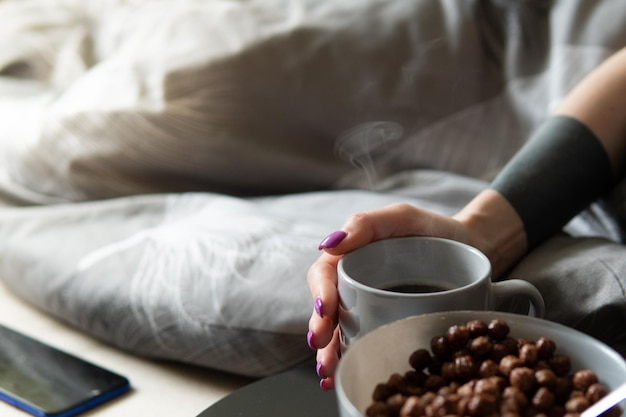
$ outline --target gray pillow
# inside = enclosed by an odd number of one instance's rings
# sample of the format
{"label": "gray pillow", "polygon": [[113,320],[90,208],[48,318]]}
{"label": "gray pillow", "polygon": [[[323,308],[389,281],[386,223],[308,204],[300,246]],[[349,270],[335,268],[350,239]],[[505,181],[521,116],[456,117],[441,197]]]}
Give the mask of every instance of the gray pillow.
{"label": "gray pillow", "polygon": [[[305,279],[309,265],[318,257],[317,244],[328,233],[338,228],[349,214],[402,201],[441,213],[451,215],[487,185],[483,182],[442,172],[423,171],[401,174],[380,184],[380,192],[351,190],[308,193],[253,199],[243,199],[208,193],[162,194],[39,207],[0,208],[0,277],[11,290],[35,306],[93,336],[138,355],[178,361],[249,376],[262,376],[281,371],[313,355],[304,340],[313,303]],[[625,257],[624,246],[596,238],[555,237],[527,257],[510,275],[532,281],[546,298],[547,318],[580,329],[612,343],[623,337]]]}

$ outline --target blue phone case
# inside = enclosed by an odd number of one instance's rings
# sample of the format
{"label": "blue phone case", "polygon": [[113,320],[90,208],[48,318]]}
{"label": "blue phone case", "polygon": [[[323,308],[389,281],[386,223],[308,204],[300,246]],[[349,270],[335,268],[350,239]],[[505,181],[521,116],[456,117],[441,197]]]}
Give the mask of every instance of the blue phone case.
{"label": "blue phone case", "polygon": [[4,326],[0,326],[0,399],[35,416],[42,417],[72,417],[128,392],[131,388],[128,379],[123,376],[51,346]]}

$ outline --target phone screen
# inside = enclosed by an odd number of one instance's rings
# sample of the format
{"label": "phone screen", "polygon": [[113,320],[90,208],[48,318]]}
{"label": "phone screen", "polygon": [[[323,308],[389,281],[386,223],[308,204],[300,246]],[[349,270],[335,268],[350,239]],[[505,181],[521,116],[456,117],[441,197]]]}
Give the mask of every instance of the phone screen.
{"label": "phone screen", "polygon": [[0,398],[9,403],[37,416],[70,417],[129,391],[129,382],[125,377],[52,347],[20,333],[0,325]]}

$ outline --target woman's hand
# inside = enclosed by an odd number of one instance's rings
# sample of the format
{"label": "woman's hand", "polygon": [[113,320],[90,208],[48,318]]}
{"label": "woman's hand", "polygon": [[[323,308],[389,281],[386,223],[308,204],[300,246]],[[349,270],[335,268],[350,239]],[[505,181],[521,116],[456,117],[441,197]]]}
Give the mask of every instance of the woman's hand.
{"label": "woman's hand", "polygon": [[408,236],[432,236],[452,239],[472,245],[483,252],[491,261],[495,277],[511,266],[525,253],[525,236],[523,232],[523,226],[516,213],[496,191],[488,190],[482,193],[455,216],[451,217],[441,215],[403,203],[395,204],[376,210],[354,214],[348,218],[340,230],[332,233],[321,242],[319,249],[325,251],[310,268],[307,277],[309,288],[313,298],[314,308],[309,324],[307,340],[311,348],[317,350],[317,372],[321,379],[320,386],[325,390],[334,388],[334,375],[340,356],[338,321],[337,264],[342,255],[374,241],[388,238]]}
{"label": "woman's hand", "polygon": [[310,319],[307,340],[312,349],[317,349],[317,371],[321,379],[320,386],[324,389],[332,389],[334,385],[334,374],[340,355],[338,322],[337,264],[342,255],[374,241],[394,237],[417,235],[439,236],[464,241],[468,240],[464,225],[452,218],[443,216],[405,204],[395,204],[390,206],[376,210],[354,214],[347,219],[341,230],[333,233],[323,240],[319,248],[325,251],[310,268],[307,277],[309,288],[314,300],[314,311]]}

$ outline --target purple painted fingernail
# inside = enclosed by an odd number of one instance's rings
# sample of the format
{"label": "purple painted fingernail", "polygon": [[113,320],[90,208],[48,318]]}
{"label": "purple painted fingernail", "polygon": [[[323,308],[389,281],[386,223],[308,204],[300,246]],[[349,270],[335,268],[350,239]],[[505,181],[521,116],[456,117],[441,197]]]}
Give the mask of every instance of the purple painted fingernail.
{"label": "purple painted fingernail", "polygon": [[341,243],[341,242],[347,235],[347,233],[343,231],[335,231],[322,240],[318,247],[319,250],[326,249],[330,249],[334,248]]}
{"label": "purple painted fingernail", "polygon": [[319,360],[316,365],[316,372],[319,377],[323,379],[325,377],[322,374],[321,370],[322,368],[322,364]]}
{"label": "purple painted fingernail", "polygon": [[322,308],[323,308],[322,300],[318,297],[315,300],[314,304],[314,308],[317,314],[322,318],[324,317]]}
{"label": "purple painted fingernail", "polygon": [[313,337],[313,332],[314,331],[310,330],[309,331],[307,334],[307,343],[309,347],[313,350],[317,350],[317,348],[314,343],[312,339]]}
{"label": "purple painted fingernail", "polygon": [[327,391],[331,389],[327,386],[327,384],[328,382],[326,378],[322,378],[320,381],[319,385],[320,387],[323,391]]}

